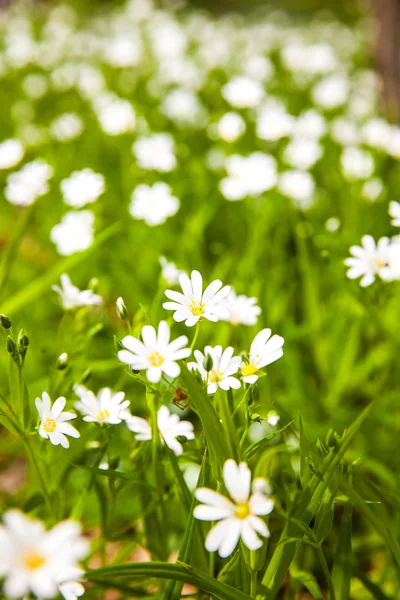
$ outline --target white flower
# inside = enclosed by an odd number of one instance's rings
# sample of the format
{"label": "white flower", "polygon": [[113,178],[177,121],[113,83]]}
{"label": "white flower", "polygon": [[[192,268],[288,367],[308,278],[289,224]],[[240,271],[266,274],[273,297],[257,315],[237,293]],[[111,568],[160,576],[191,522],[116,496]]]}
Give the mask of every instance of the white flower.
{"label": "white flower", "polygon": [[138,185],[131,195],[130,213],[134,218],[144,220],[148,225],[153,226],[164,223],[167,218],[176,214],[180,205],[179,199],[172,195],[170,186],[162,182],[157,182],[151,186],[144,184]]}
{"label": "white flower", "polygon": [[89,543],[81,535],[81,528],[79,523],[70,520],[61,522],[50,530],[46,531],[41,521],[30,519],[18,510],[8,510],[3,517],[4,525],[0,525],[0,577],[5,577],[3,588],[4,594],[10,598],[21,598],[31,592],[41,599],[55,598],[59,592],[63,594],[66,600],[73,600],[84,593],[84,587],[74,580],[82,576],[83,572],[77,563],[86,557],[89,551]]}
{"label": "white flower", "polygon": [[246,128],[245,122],[242,117],[238,114],[234,112],[228,112],[223,115],[219,121],[217,125],[218,136],[225,141],[231,143],[237,140],[244,132]]}
{"label": "white flower", "polygon": [[83,130],[83,123],[80,117],[74,113],[64,113],[55,119],[50,126],[50,132],[52,137],[58,141],[62,142],[75,139],[80,136]]}
{"label": "white flower", "polygon": [[321,138],[326,131],[326,123],[324,117],[317,111],[313,109],[309,109],[300,115],[295,121],[293,134],[302,138],[313,139],[317,140]]}
{"label": "white flower", "polygon": [[98,305],[102,304],[102,298],[89,290],[84,290],[82,291],[72,284],[70,277],[66,274],[62,274],[60,278],[61,286],[53,285],[52,289],[60,295],[62,306],[67,310],[77,307],[82,306]]}
{"label": "white flower", "polygon": [[395,201],[391,201],[389,205],[389,214],[393,219],[390,223],[395,226],[400,227],[400,203]]}
{"label": "white flower", "polygon": [[[197,362],[189,362],[187,367],[191,370],[197,370],[200,374],[202,378],[207,384],[207,392],[214,395],[219,387],[224,390],[232,389],[238,389],[241,385],[240,381],[232,375],[238,372],[241,361],[240,356],[233,356],[234,351],[234,347],[228,347],[223,351],[222,346],[219,345],[214,347],[206,346],[203,353],[195,349],[194,354]],[[204,365],[208,355],[212,361],[212,366],[210,370],[206,371]]]}
{"label": "white flower", "polygon": [[296,73],[298,71],[313,74],[311,75],[323,74],[336,68],[337,64],[337,60],[334,48],[330,44],[324,43],[318,43],[305,45],[303,42],[291,41],[283,46],[281,53],[283,62],[286,68]]}
{"label": "white flower", "polygon": [[161,106],[161,111],[172,120],[183,126],[188,125],[196,127],[200,127],[203,125],[205,117],[205,110],[196,94],[192,91],[181,88],[173,90],[165,97]]}
{"label": "white flower", "polygon": [[175,264],[167,260],[164,256],[160,256],[159,261],[162,269],[161,273],[163,278],[168,285],[175,285],[179,282],[179,278],[183,271],[177,268]]}
{"label": "white flower", "polygon": [[215,280],[202,292],[203,285],[201,273],[193,269],[190,280],[187,274],[183,273],[179,276],[179,281],[183,293],[178,292],[171,290],[166,290],[165,295],[173,302],[166,302],[162,305],[165,309],[175,311],[173,317],[175,321],[180,322],[185,321],[186,326],[193,326],[200,320],[204,318],[214,322],[228,314],[220,305],[221,301],[230,293],[230,287],[226,286],[221,289],[223,283],[219,280]]}
{"label": "white flower", "polygon": [[259,81],[243,76],[237,76],[223,86],[222,91],[223,96],[227,102],[236,108],[244,109],[245,108],[253,108],[259,105],[264,95],[263,87]]}
{"label": "white flower", "polygon": [[193,513],[196,519],[211,521],[219,521],[208,533],[205,544],[206,549],[210,552],[217,551],[222,558],[228,557],[234,550],[240,538],[249,550],[257,550],[262,546],[262,542],[258,536],[269,537],[269,531],[265,523],[260,517],[270,514],[274,506],[274,502],[263,492],[267,489],[264,481],[260,483],[260,478],[253,481],[253,489],[251,494],[251,473],[246,463],[242,462],[237,465],[233,459],[228,459],[224,464],[223,472],[224,484],[232,500],[213,490],[206,488],[196,489],[195,496],[198,501],[204,503],[196,506]]}
{"label": "white flower", "polygon": [[106,134],[113,136],[120,135],[134,130],[136,123],[136,116],[133,108],[129,101],[125,100],[111,94],[104,94],[94,100],[94,105],[95,111],[101,127]]}
{"label": "white flower", "polygon": [[20,141],[16,139],[8,139],[0,143],[0,169],[7,169],[11,168],[15,166],[20,162],[24,155],[24,148]]}
{"label": "white flower", "polygon": [[341,162],[342,170],[346,178],[350,180],[365,179],[369,178],[374,173],[374,162],[370,153],[355,147],[346,147],[343,151],[341,158]]}
{"label": "white flower", "polygon": [[86,168],[79,171],[75,171],[67,178],[61,181],[60,186],[63,196],[64,202],[74,208],[81,208],[90,203],[95,202],[105,189],[105,182],[103,174],[95,173],[91,168]]}
{"label": "white flower", "polygon": [[322,155],[322,148],[320,144],[313,139],[308,139],[301,137],[294,137],[286,147],[283,154],[284,160],[295,169],[306,170],[314,166]]}
{"label": "white flower", "polygon": [[149,381],[153,383],[159,382],[163,373],[172,378],[176,378],[180,373],[180,368],[176,361],[186,358],[191,355],[191,350],[185,347],[188,341],[187,336],[181,336],[170,343],[170,329],[168,325],[165,321],[160,321],[158,328],[158,333],[154,327],[147,325],[142,328],[141,336],[143,341],[137,339],[130,335],[123,338],[122,344],[125,349],[118,352],[118,357],[120,361],[129,365],[132,370],[146,370],[146,376]]}
{"label": "white flower", "polygon": [[227,200],[233,201],[242,199],[248,196],[256,196],[274,187],[277,181],[276,167],[276,163],[273,157],[260,152],[256,152],[246,157],[238,155],[233,155],[227,158],[226,165],[228,176],[220,181],[220,190]]}
{"label": "white flower", "polygon": [[232,289],[228,296],[222,301],[221,305],[229,312],[229,316],[221,320],[228,321],[234,325],[241,324],[248,325],[252,325],[256,324],[258,315],[260,315],[261,311],[260,307],[256,306],[257,298],[253,297],[248,297],[244,295],[237,295]]}
{"label": "white flower", "polygon": [[284,339],[278,335],[273,335],[271,338],[271,329],[265,328],[256,335],[251,345],[248,362],[241,362],[241,372],[243,377],[243,381],[250,384],[254,384],[258,379],[258,371],[268,365],[277,360],[283,356],[283,349]]}
{"label": "white flower", "polygon": [[105,58],[108,63],[116,67],[130,67],[135,66],[140,62],[142,47],[140,36],[134,28],[131,28],[129,33],[122,32],[117,34],[114,38],[108,40],[104,47]]}
{"label": "white flower", "polygon": [[49,191],[49,187],[48,180],[52,177],[53,169],[44,160],[38,159],[25,165],[18,171],[9,175],[7,179],[7,183],[4,194],[7,200],[14,205],[25,206],[31,205],[37,198],[45,194]]}
{"label": "white flower", "polygon": [[[194,435],[193,426],[191,422],[179,419],[177,415],[170,412],[166,406],[161,406],[157,413],[157,426],[162,442],[166,444],[177,456],[181,455],[183,451],[182,444],[175,438],[182,436],[190,440],[194,439]],[[145,441],[152,439],[152,430],[150,424],[144,419],[130,415],[125,416],[127,427],[133,432],[138,434],[134,437],[138,440]]]}
{"label": "white flower", "polygon": [[64,256],[68,256],[77,252],[83,251],[90,247],[93,242],[94,236],[93,230],[94,220],[94,216],[91,211],[86,210],[82,211],[70,211],[62,218],[61,222],[53,227],[50,234],[51,239],[56,245],[58,253]]}
{"label": "white flower", "polygon": [[154,170],[161,172],[170,172],[175,168],[177,163],[174,151],[174,140],[172,136],[165,133],[151,135],[148,137],[138,139],[133,145],[132,149],[137,159],[139,166],[144,169]]}
{"label": "white flower", "polygon": [[327,77],[318,82],[314,87],[312,91],[312,96],[314,103],[328,110],[337,108],[345,103],[349,94],[349,82],[346,77],[338,74],[334,74]]}
{"label": "white flower", "polygon": [[278,186],[281,193],[291,198],[297,207],[302,210],[306,210],[312,206],[314,202],[315,181],[309,172],[293,170],[291,171],[287,171],[281,174]]}
{"label": "white flower", "polygon": [[257,136],[261,139],[269,141],[276,141],[291,134],[295,126],[295,119],[292,115],[288,114],[285,108],[281,103],[271,100],[261,108],[258,119],[256,129]]}
{"label": "white flower", "polygon": [[60,445],[64,448],[69,448],[69,442],[66,435],[75,438],[79,438],[80,434],[68,421],[76,418],[76,414],[69,412],[63,412],[67,400],[63,397],[57,398],[52,407],[50,397],[46,392],[42,392],[42,400],[36,398],[35,403],[40,419],[40,424],[38,430],[40,436],[50,441],[53,445]]}
{"label": "white flower", "polygon": [[357,126],[355,122],[347,118],[341,117],[337,117],[332,121],[331,128],[331,134],[333,139],[340,144],[344,146],[357,144],[360,140],[360,135]]}
{"label": "white flower", "polygon": [[366,122],[361,129],[361,135],[365,144],[371,147],[385,150],[389,146],[392,133],[390,124],[381,118],[375,117]]}
{"label": "white flower", "polygon": [[381,278],[385,281],[389,281],[400,280],[400,240],[399,236],[394,236],[396,237],[392,238],[390,244],[388,248],[386,260],[387,260],[387,264],[381,270],[379,274]]}
{"label": "white flower", "polygon": [[390,243],[389,238],[385,237],[381,238],[377,244],[371,235],[364,235],[362,238],[362,246],[352,246],[349,251],[352,256],[344,261],[346,265],[350,267],[346,274],[348,278],[353,279],[361,277],[360,286],[365,287],[370,285],[375,281],[376,275],[381,276],[382,270],[387,266],[389,257],[388,254]]}
{"label": "white flower", "polygon": [[361,192],[362,197],[367,200],[371,202],[376,201],[383,191],[384,187],[382,180],[378,177],[373,177],[365,182],[362,187]]}
{"label": "white flower", "polygon": [[109,388],[104,388],[100,390],[96,396],[92,391],[88,390],[85,386],[76,384],[73,389],[81,401],[75,402],[75,407],[84,415],[83,420],[87,422],[96,422],[100,424],[106,423],[111,424],[119,424],[123,419],[123,413],[128,408],[130,401],[125,399],[125,392],[114,392]]}

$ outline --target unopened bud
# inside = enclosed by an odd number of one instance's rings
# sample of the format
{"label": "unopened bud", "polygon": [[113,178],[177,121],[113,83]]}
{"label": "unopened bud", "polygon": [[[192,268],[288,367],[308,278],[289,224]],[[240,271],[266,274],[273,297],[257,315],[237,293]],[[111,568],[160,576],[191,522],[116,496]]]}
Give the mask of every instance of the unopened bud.
{"label": "unopened bud", "polygon": [[26,336],[25,331],[24,329],[21,329],[18,336],[18,345],[22,347],[23,348],[27,348],[29,345],[29,338]]}
{"label": "unopened bud", "polygon": [[67,353],[63,353],[58,357],[57,362],[57,369],[61,371],[65,369],[67,367],[68,361],[68,355]]}
{"label": "unopened bud", "polygon": [[15,343],[10,336],[8,336],[6,342],[7,347],[7,351],[14,357],[16,353],[16,345]]}
{"label": "unopened bud", "polygon": [[203,361],[203,366],[206,372],[208,372],[212,370],[213,366],[213,361],[212,357],[208,354],[206,353],[205,357]]}
{"label": "unopened bud", "polygon": [[122,297],[119,297],[116,302],[116,310],[118,317],[122,320],[126,321],[129,317],[127,309]]}
{"label": "unopened bud", "polygon": [[12,324],[10,319],[5,315],[4,314],[0,314],[0,322],[1,326],[5,329],[9,329],[10,328]]}

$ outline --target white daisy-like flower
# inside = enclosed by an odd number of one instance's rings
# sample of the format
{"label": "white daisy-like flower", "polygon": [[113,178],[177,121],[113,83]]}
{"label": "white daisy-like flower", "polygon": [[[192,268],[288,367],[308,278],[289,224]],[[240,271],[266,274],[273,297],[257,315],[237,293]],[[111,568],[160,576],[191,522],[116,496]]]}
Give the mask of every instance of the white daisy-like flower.
{"label": "white daisy-like flower", "polygon": [[75,419],[77,415],[71,412],[63,412],[67,400],[63,397],[58,398],[52,406],[50,396],[46,392],[42,392],[42,399],[36,398],[35,403],[40,419],[40,423],[38,429],[39,435],[44,438],[49,440],[54,445],[60,445],[64,448],[70,447],[67,435],[74,438],[79,438],[80,434],[68,421]]}
{"label": "white daisy-like flower", "polygon": [[[189,362],[187,367],[191,370],[197,370],[200,374],[202,378],[207,384],[207,392],[214,395],[219,387],[223,390],[240,388],[241,382],[236,378],[232,376],[238,372],[241,362],[241,356],[233,356],[234,351],[234,347],[227,347],[224,351],[221,345],[213,347],[205,346],[204,354],[198,350],[193,351],[197,362]],[[211,369],[206,371],[204,364],[209,356],[212,362]]]}
{"label": "white daisy-like flower", "polygon": [[305,171],[297,170],[284,171],[280,176],[278,187],[280,192],[291,199],[297,208],[301,210],[308,210],[314,203],[315,182],[311,174]]}
{"label": "white daisy-like flower", "polygon": [[96,422],[100,424],[119,424],[124,419],[123,414],[127,409],[130,404],[130,400],[125,400],[125,392],[114,392],[109,388],[104,388],[100,390],[96,396],[92,391],[87,389],[84,385],[74,384],[74,391],[81,401],[75,402],[75,407],[84,416],[83,420],[87,422]]}
{"label": "white daisy-like flower", "polygon": [[271,329],[265,328],[256,335],[251,345],[250,349],[249,358],[245,363],[243,360],[240,366],[243,381],[250,384],[254,384],[258,379],[258,374],[259,370],[274,362],[283,356],[283,348],[284,338],[276,334],[271,337]]}
{"label": "white daisy-like flower", "polygon": [[218,522],[208,533],[205,543],[206,549],[210,552],[217,551],[222,558],[228,557],[234,550],[240,538],[249,550],[257,550],[263,545],[259,535],[266,538],[270,535],[266,523],[259,517],[271,514],[275,503],[264,493],[270,490],[266,481],[260,478],[254,479],[251,491],[251,473],[246,463],[242,462],[238,464],[231,458],[224,463],[223,472],[224,483],[230,498],[208,488],[200,488],[196,490],[195,497],[201,504],[194,508],[194,517],[201,520]]}
{"label": "white daisy-like flower", "polygon": [[180,275],[184,272],[176,267],[175,263],[167,260],[164,256],[159,256],[159,263],[161,267],[161,275],[168,285],[174,285],[178,284]]}
{"label": "white daisy-like flower", "polygon": [[231,143],[235,141],[244,133],[246,129],[246,125],[244,120],[238,113],[232,112],[228,112],[223,115],[219,121],[217,125],[217,130],[218,136],[226,142]]}
{"label": "white daisy-like flower", "polygon": [[276,162],[272,156],[259,152],[255,152],[247,157],[238,155],[229,156],[226,161],[226,169],[229,177],[222,179],[219,186],[222,193],[226,199],[232,201],[241,200],[247,196],[257,196],[269,190],[275,186],[277,182]]}
{"label": "white daisy-like flower", "polygon": [[353,279],[361,277],[360,284],[363,288],[372,284],[375,280],[377,275],[381,276],[382,270],[388,266],[390,241],[388,237],[384,237],[380,238],[377,244],[371,235],[364,235],[362,238],[362,246],[351,246],[350,251],[351,257],[346,259],[344,262],[346,266],[350,267],[346,274],[348,278]]}
{"label": "white daisy-like flower", "polygon": [[176,378],[180,373],[180,368],[176,361],[187,358],[191,354],[191,350],[185,347],[189,339],[185,336],[181,336],[170,342],[170,329],[168,325],[165,321],[161,321],[158,327],[158,331],[153,327],[149,325],[143,326],[141,334],[143,342],[130,335],[123,338],[122,343],[124,349],[118,352],[118,357],[121,362],[129,365],[133,371],[146,370],[146,376],[149,381],[153,383],[159,382],[163,373],[172,378]]}
{"label": "white daisy-like flower", "polygon": [[317,82],[312,91],[312,97],[315,104],[327,110],[332,110],[344,104],[348,97],[350,89],[348,78],[339,74],[333,74]]}
{"label": "white daisy-like flower", "polygon": [[341,165],[343,173],[347,179],[351,180],[366,179],[372,176],[375,167],[373,157],[369,152],[355,147],[346,147],[343,151],[341,158]]}
{"label": "white daisy-like flower", "polygon": [[24,155],[24,148],[20,141],[16,139],[8,139],[0,143],[0,170],[5,169],[9,169],[17,165],[22,159]]}
{"label": "white daisy-like flower", "polygon": [[50,126],[50,133],[52,137],[58,141],[63,142],[69,141],[78,138],[83,131],[83,123],[81,118],[75,113],[64,113],[55,119]]}
{"label": "white daisy-like flower", "polygon": [[237,108],[243,109],[246,108],[253,108],[259,105],[264,95],[263,85],[259,81],[243,76],[237,76],[222,87],[222,95],[228,103]]}
{"label": "white daisy-like flower", "polygon": [[7,184],[4,193],[7,200],[14,205],[25,206],[31,205],[37,198],[46,194],[49,190],[49,180],[53,174],[53,170],[51,166],[47,164],[44,160],[38,159],[25,165],[18,171],[10,174],[7,179]]}
{"label": "white daisy-like flower", "polygon": [[161,107],[161,111],[170,119],[182,126],[202,127],[205,119],[205,110],[198,97],[193,91],[182,88],[177,88],[168,93],[163,100]]}
{"label": "white daisy-like flower", "polygon": [[100,195],[104,193],[105,187],[105,180],[103,175],[95,172],[91,168],[86,168],[82,170],[73,172],[69,177],[61,181],[60,186],[64,201],[66,204],[74,208],[81,208],[88,204],[96,201]]}
{"label": "white daisy-like flower", "polygon": [[305,138],[297,136],[291,140],[284,150],[283,156],[286,163],[296,169],[303,170],[307,170],[314,166],[317,161],[322,157],[322,146],[314,139]]}
{"label": "white daisy-like flower", "polygon": [[84,587],[75,580],[83,576],[83,570],[79,567],[78,562],[86,557],[89,551],[89,542],[82,537],[80,524],[70,520],[62,521],[50,530],[46,531],[42,522],[28,517],[18,510],[8,510],[3,517],[3,525],[0,525],[0,577],[4,577],[3,592],[8,598],[23,598],[31,592],[37,597],[45,599],[57,597],[59,591],[66,600],[75,600],[84,593]]}
{"label": "white daisy-like flower", "polygon": [[382,181],[379,177],[374,177],[367,180],[363,185],[361,190],[361,194],[363,198],[370,202],[374,202],[377,200],[384,190],[384,185]]}
{"label": "white daisy-like flower", "polygon": [[151,186],[144,184],[139,185],[131,195],[130,214],[136,219],[144,220],[149,226],[155,226],[164,223],[168,217],[175,215],[179,209],[180,203],[179,199],[172,195],[170,186],[162,182],[157,182]]}
{"label": "white daisy-like flower", "polygon": [[106,134],[113,136],[120,135],[134,130],[136,125],[136,116],[133,108],[129,101],[120,98],[112,94],[106,93],[94,99],[94,108],[101,127]]}
{"label": "white daisy-like flower", "polygon": [[63,308],[67,310],[77,307],[83,306],[98,305],[102,305],[102,299],[100,295],[95,294],[90,290],[80,290],[72,284],[70,277],[66,274],[62,274],[60,279],[61,286],[53,285],[52,288],[55,292],[59,294]]}
{"label": "white daisy-like flower", "polygon": [[271,100],[261,108],[257,121],[256,132],[258,137],[263,140],[270,141],[275,141],[288,136],[292,133],[296,123],[295,118],[287,112],[285,107],[279,102],[274,100]]}
{"label": "white daisy-like flower", "polygon": [[256,305],[258,299],[254,297],[248,297],[244,295],[237,295],[232,289],[228,296],[221,302],[222,306],[228,310],[229,314],[228,318],[223,318],[224,321],[228,321],[233,325],[243,324],[246,325],[253,325],[257,323],[257,318],[261,312],[261,308]]}
{"label": "white daisy-like flower", "polygon": [[172,136],[166,133],[161,133],[138,139],[132,146],[132,150],[137,159],[138,164],[142,169],[155,170],[161,172],[170,172],[175,168],[177,163],[174,151],[174,140]]}
{"label": "white daisy-like flower", "polygon": [[[179,419],[178,415],[171,413],[166,406],[161,406],[157,413],[157,425],[161,440],[164,443],[178,456],[182,454],[183,448],[181,444],[176,438],[182,436],[189,440],[194,439],[193,424],[188,421]],[[128,414],[125,418],[128,428],[137,435],[135,435],[136,440],[146,441],[152,439],[152,430],[149,422],[142,418],[133,416]]]}
{"label": "white daisy-like flower", "polygon": [[84,210],[82,211],[70,211],[62,218],[61,222],[53,227],[50,234],[51,239],[56,245],[58,253],[64,256],[68,256],[77,252],[84,251],[92,245],[94,237],[93,227],[94,223],[94,214],[90,211]]}
{"label": "white daisy-like flower", "polygon": [[389,205],[389,214],[392,218],[391,224],[395,226],[400,227],[400,203],[395,201],[391,201]]}
{"label": "white daisy-like flower", "polygon": [[379,274],[381,278],[385,281],[389,281],[400,280],[400,236],[396,236],[390,240],[390,244],[388,249],[387,260],[387,265],[381,269]]}
{"label": "white daisy-like flower", "polygon": [[228,315],[228,311],[221,306],[221,301],[225,299],[231,290],[229,286],[222,287],[223,283],[219,280],[215,280],[209,284],[207,288],[202,293],[203,285],[202,276],[197,270],[193,270],[190,279],[186,273],[180,274],[179,281],[183,293],[178,292],[171,290],[166,290],[165,295],[173,302],[166,302],[162,305],[165,309],[175,311],[173,315],[174,320],[178,322],[185,321],[186,326],[192,326],[196,325],[198,321],[204,318],[214,322]]}

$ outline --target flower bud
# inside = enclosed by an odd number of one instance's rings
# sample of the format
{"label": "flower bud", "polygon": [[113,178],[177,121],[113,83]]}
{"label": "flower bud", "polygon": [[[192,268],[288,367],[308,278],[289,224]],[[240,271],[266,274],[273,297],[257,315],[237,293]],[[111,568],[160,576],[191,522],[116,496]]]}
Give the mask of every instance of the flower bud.
{"label": "flower bud", "polygon": [[116,310],[118,317],[122,320],[126,321],[129,317],[127,309],[122,297],[119,297],[116,302]]}
{"label": "flower bud", "polygon": [[64,352],[58,357],[56,366],[58,370],[62,371],[63,370],[67,367],[68,361],[68,354]]}
{"label": "flower bud", "polygon": [[4,314],[0,314],[0,322],[1,326],[5,329],[9,329],[10,328],[12,324],[10,319],[5,315]]}
{"label": "flower bud", "polygon": [[208,372],[212,370],[213,366],[213,361],[212,357],[208,354],[206,352],[203,362],[203,366],[206,372]]}
{"label": "flower bud", "polygon": [[96,292],[98,288],[99,282],[100,281],[96,278],[94,277],[89,281],[88,288],[88,289],[92,291],[92,292]]}
{"label": "flower bud", "polygon": [[15,343],[9,335],[6,340],[7,350],[13,357],[14,358],[16,354],[16,345]]}

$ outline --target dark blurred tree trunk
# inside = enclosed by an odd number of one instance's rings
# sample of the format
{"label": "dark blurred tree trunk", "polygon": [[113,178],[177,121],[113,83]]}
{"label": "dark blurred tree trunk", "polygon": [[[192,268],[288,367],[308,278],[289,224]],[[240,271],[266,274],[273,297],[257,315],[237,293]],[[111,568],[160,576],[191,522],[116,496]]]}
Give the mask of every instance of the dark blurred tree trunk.
{"label": "dark blurred tree trunk", "polygon": [[379,73],[382,79],[382,88],[383,99],[386,105],[389,118],[398,124],[400,121],[400,0],[371,0],[371,4],[375,15],[375,49],[376,65]]}

